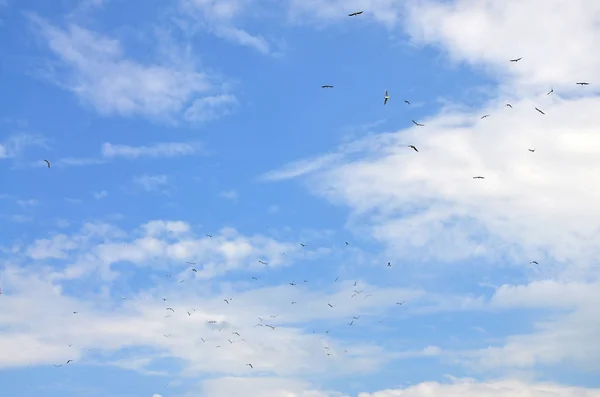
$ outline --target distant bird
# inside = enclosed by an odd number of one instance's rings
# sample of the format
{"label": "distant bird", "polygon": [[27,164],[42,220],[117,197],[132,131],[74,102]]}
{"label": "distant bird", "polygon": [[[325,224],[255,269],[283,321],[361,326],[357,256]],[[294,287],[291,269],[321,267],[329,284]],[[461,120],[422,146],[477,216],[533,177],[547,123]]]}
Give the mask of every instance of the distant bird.
{"label": "distant bird", "polygon": [[390,261],[389,263],[388,261],[387,266],[390,267],[392,266]]}
{"label": "distant bird", "polygon": [[306,247],[306,245],[302,243],[299,244],[303,247]]}
{"label": "distant bird", "polygon": [[194,265],[197,263],[191,262],[186,262],[186,264]]}
{"label": "distant bird", "polygon": [[587,82],[579,82],[575,84],[583,86],[586,86],[590,84]]}
{"label": "distant bird", "polygon": [[481,176],[474,176],[473,179],[485,179],[485,177]]}
{"label": "distant bird", "polygon": [[260,260],[258,260],[258,262],[264,265],[267,265],[268,263],[264,261]]}
{"label": "distant bird", "polygon": [[485,115],[480,118],[482,119],[486,118],[490,116],[489,114]]}
{"label": "distant bird", "polygon": [[206,234],[207,237],[211,238],[214,237],[210,234]]}
{"label": "distant bird", "polygon": [[411,148],[417,152],[419,152],[417,148],[413,145],[410,145],[407,147]]}
{"label": "distant bird", "polygon": [[336,282],[339,280],[339,277],[335,277],[337,278],[333,281]]}
{"label": "distant bird", "polygon": [[298,302],[295,301],[291,302],[291,305],[298,304],[296,303]]}
{"label": "distant bird", "polygon": [[167,301],[167,298],[163,298],[163,301]]}
{"label": "distant bird", "polygon": [[228,304],[229,304],[229,300],[225,299],[223,300]]}
{"label": "distant bird", "polygon": [[349,323],[347,324],[351,326],[352,324],[353,326],[353,324],[355,320],[353,320]]}
{"label": "distant bird", "polygon": [[266,324],[264,325],[272,329],[273,330],[275,330],[275,327],[271,325]]}
{"label": "distant bird", "polygon": [[168,338],[173,334],[164,334],[163,336],[167,338]]}
{"label": "distant bird", "polygon": [[357,281],[355,281],[353,285],[353,286],[357,286]]}
{"label": "distant bird", "polygon": [[404,100],[404,104],[405,103],[410,105],[411,104],[408,100]]}
{"label": "distant bird", "polygon": [[62,365],[54,365],[54,367],[58,367],[56,368],[61,367],[62,367]]}
{"label": "distant bird", "polygon": [[189,311],[185,312],[189,315],[187,316],[191,316],[192,315]]}
{"label": "distant bird", "polygon": [[197,273],[197,269],[193,268],[190,270]]}
{"label": "distant bird", "polygon": [[251,364],[246,364],[246,366],[248,366],[252,369],[253,369],[253,365]]}
{"label": "distant bird", "polygon": [[242,336],[237,332],[236,332],[231,333],[238,336]]}
{"label": "distant bird", "polygon": [[523,58],[521,57],[518,58],[509,60],[511,61],[509,62],[517,62],[521,60]]}
{"label": "distant bird", "polygon": [[388,92],[388,90],[385,91],[384,101],[384,105],[387,104],[387,103],[390,98]]}
{"label": "distant bird", "polygon": [[404,303],[404,301],[400,302],[396,302],[397,305],[403,305]]}
{"label": "distant bird", "polygon": [[76,311],[74,311],[73,314],[78,314],[78,312]]}
{"label": "distant bird", "polygon": [[535,111],[536,110],[543,115],[545,115],[545,113],[541,110],[539,108],[535,107]]}
{"label": "distant bird", "polygon": [[170,308],[166,308],[166,310],[171,310],[169,311],[175,312],[174,309],[169,307]]}
{"label": "distant bird", "polygon": [[332,304],[328,303],[328,306],[332,308],[334,307]]}
{"label": "distant bird", "polygon": [[291,282],[290,281],[289,285],[293,286],[297,285],[295,283]]}
{"label": "distant bird", "polygon": [[528,149],[528,151],[533,152],[531,153],[535,152],[536,149]]}
{"label": "distant bird", "polygon": [[364,11],[356,11],[358,12],[353,12],[347,15],[350,17],[358,16],[359,15],[363,14]]}
{"label": "distant bird", "polygon": [[540,264],[536,261],[531,261],[530,264],[534,264],[538,265]]}
{"label": "distant bird", "polygon": [[349,242],[346,241],[345,244],[347,247],[349,244]]}
{"label": "distant bird", "polygon": [[73,360],[69,360],[65,363],[68,364],[70,363],[73,362]]}
{"label": "distant bird", "polygon": [[504,106],[512,108],[514,107],[509,103],[508,103]]}
{"label": "distant bird", "polygon": [[334,86],[332,85],[322,85],[321,88],[334,88]]}
{"label": "distant bird", "polygon": [[254,280],[258,280],[258,278],[253,276],[252,279]]}
{"label": "distant bird", "polygon": [[361,317],[359,316],[353,316],[354,321],[355,320],[357,320]]}
{"label": "distant bird", "polygon": [[424,124],[421,124],[417,122],[414,120],[411,121],[417,126],[424,126]]}
{"label": "distant bird", "polygon": [[47,163],[47,167],[50,168],[51,166],[51,164],[48,160],[44,159],[44,163],[45,161]]}
{"label": "distant bird", "polygon": [[545,95],[549,95],[553,93],[554,91],[552,87],[551,86],[551,90]]}

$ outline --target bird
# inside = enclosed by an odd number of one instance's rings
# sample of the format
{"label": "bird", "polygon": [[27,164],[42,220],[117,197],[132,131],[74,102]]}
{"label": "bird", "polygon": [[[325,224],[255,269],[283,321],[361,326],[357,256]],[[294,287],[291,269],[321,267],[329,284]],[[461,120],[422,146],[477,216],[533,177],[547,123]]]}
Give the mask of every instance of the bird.
{"label": "bird", "polygon": [[575,84],[583,86],[586,86],[590,84],[587,82],[579,82]]}
{"label": "bird", "polygon": [[290,281],[289,285],[293,286],[297,285],[295,283],[291,282]]}
{"label": "bird", "polygon": [[540,264],[536,261],[531,261],[530,264],[534,264],[538,265]]}
{"label": "bird", "polygon": [[504,106],[512,108],[514,107],[509,103],[508,103]]}
{"label": "bird", "polygon": [[272,329],[273,330],[275,330],[275,327],[271,325],[266,324],[264,325]]}
{"label": "bird", "polygon": [[166,310],[171,310],[169,311],[175,312],[174,309],[169,307],[170,308],[166,308]]}
{"label": "bird", "polygon": [[396,302],[397,305],[403,305],[404,303],[404,301],[400,302]]}
{"label": "bird", "polygon": [[291,304],[292,305],[297,304],[297,302],[296,301],[292,301]]}
{"label": "bird", "polygon": [[264,265],[267,265],[268,263],[264,261],[260,260],[258,260],[258,262]]}
{"label": "bird", "polygon": [[337,278],[333,281],[336,282],[339,280],[339,277],[335,277]]}
{"label": "bird", "polygon": [[231,333],[238,336],[242,336],[237,332],[236,332]]}
{"label": "bird", "polygon": [[407,147],[411,148],[417,152],[419,152],[417,148],[413,145],[410,145]]}
{"label": "bird", "polygon": [[207,237],[211,238],[214,237],[210,234],[206,234]]}
{"label": "bird", "polygon": [[528,151],[533,152],[531,153],[535,152],[536,149],[528,149]]}
{"label": "bird", "polygon": [[521,57],[518,58],[509,60],[511,61],[509,62],[517,62],[521,60],[523,58]]}
{"label": "bird", "polygon": [[390,261],[389,263],[388,261],[387,266],[390,267],[392,266]]}
{"label": "bird", "polygon": [[306,247],[306,244],[300,243],[300,244],[302,247]]}
{"label": "bird", "polygon": [[252,279],[254,280],[258,280],[258,278],[253,276]]}
{"label": "bird", "polygon": [[404,100],[404,104],[405,103],[409,105],[411,104],[408,100]]}
{"label": "bird", "polygon": [[228,304],[229,304],[229,300],[225,299],[223,300]]}
{"label": "bird", "polygon": [[545,115],[545,113],[541,110],[539,108],[535,107],[535,111],[536,110],[543,115]]}
{"label": "bird", "polygon": [[68,364],[71,362],[73,362],[73,360],[69,360],[65,363]]}
{"label": "bird", "polygon": [[346,241],[345,244],[347,247],[349,244],[349,242]]}
{"label": "bird", "polygon": [[189,315],[187,316],[191,316],[192,315],[189,311],[185,312]]}
{"label": "bird", "polygon": [[193,268],[190,270],[197,273],[197,269]]}
{"label": "bird", "polygon": [[248,366],[252,369],[253,369],[253,365],[251,364],[246,364],[246,366]]}
{"label": "bird", "polygon": [[194,265],[197,263],[191,262],[186,262],[186,264]]}
{"label": "bird", "polygon": [[354,321],[353,319],[350,323],[347,324],[351,326],[352,324],[353,326]]}
{"label": "bird", "polygon": [[61,367],[62,367],[62,363],[61,365],[54,365],[54,367],[58,367],[56,368]]}
{"label": "bird", "polygon": [[328,303],[328,307],[329,305],[332,309],[334,306],[330,303]]}
{"label": "bird", "polygon": [[552,87],[551,86],[551,90],[545,95],[549,95],[553,93],[554,91]]}
{"label": "bird", "polygon": [[389,98],[388,90],[385,91],[384,101],[384,105],[387,104],[388,101],[390,97]]}
{"label": "bird", "polygon": [[487,114],[485,115],[484,115],[480,118],[482,119],[486,118],[490,116],[491,115]]}
{"label": "bird", "polygon": [[168,338],[173,334],[163,334],[164,337]]}
{"label": "bird", "polygon": [[51,166],[51,164],[48,160],[44,159],[44,162],[48,163],[47,164],[47,168],[50,168]]}
{"label": "bird", "polygon": [[485,177],[481,176],[474,176],[473,179],[485,179]]}
{"label": "bird", "polygon": [[356,11],[358,12],[353,12],[347,15],[350,17],[358,16],[359,15],[363,14],[364,11]]}
{"label": "bird", "polygon": [[332,85],[322,85],[321,88],[334,88],[334,86]]}
{"label": "bird", "polygon": [[417,126],[424,126],[424,124],[421,124],[417,122],[414,120],[411,121]]}
{"label": "bird", "polygon": [[354,321],[355,320],[357,320],[361,317],[359,316],[353,316]]}

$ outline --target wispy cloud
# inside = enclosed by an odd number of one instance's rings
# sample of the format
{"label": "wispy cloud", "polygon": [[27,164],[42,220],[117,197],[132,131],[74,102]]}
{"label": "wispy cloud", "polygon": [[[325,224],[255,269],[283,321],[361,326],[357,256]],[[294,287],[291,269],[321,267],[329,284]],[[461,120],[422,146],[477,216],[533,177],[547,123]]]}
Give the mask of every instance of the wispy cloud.
{"label": "wispy cloud", "polygon": [[238,103],[237,99],[232,94],[224,94],[222,95],[206,97],[195,100],[189,108],[185,112],[184,116],[186,120],[197,123],[210,121],[219,118],[232,112],[233,109]]}
{"label": "wispy cloud", "polygon": [[221,197],[228,200],[235,201],[237,200],[239,196],[237,191],[233,190],[226,190],[228,191],[223,191],[219,193],[219,197]]}
{"label": "wispy cloud", "polygon": [[170,157],[190,155],[196,152],[196,146],[186,143],[169,142],[171,143],[160,143],[150,146],[134,146],[105,143],[102,146],[102,156],[106,158],[124,157],[125,158],[133,159],[141,157]]}
{"label": "wispy cloud", "polygon": [[[183,50],[178,52],[172,47],[162,53],[162,60],[157,63],[141,63],[127,57],[120,40],[102,35],[72,23],[64,30],[53,25],[33,14],[29,14],[29,18],[39,30],[42,36],[47,42],[49,48],[60,61],[66,73],[60,73],[55,67],[50,74],[54,82],[75,94],[102,114],[127,116],[134,115],[145,116],[156,119],[176,119],[205,94],[213,90],[212,78],[197,69],[195,62],[191,55]],[[202,117],[197,106],[194,111],[197,118]]]}
{"label": "wispy cloud", "polygon": [[134,183],[140,186],[147,191],[152,191],[156,190],[161,187],[167,185],[168,181],[167,176],[163,175],[151,175],[145,174],[143,175],[134,177]]}
{"label": "wispy cloud", "polygon": [[25,149],[31,146],[35,146],[48,147],[47,140],[42,136],[38,134],[19,133],[11,136],[4,141],[0,143],[0,159],[7,158],[12,158],[20,156]]}

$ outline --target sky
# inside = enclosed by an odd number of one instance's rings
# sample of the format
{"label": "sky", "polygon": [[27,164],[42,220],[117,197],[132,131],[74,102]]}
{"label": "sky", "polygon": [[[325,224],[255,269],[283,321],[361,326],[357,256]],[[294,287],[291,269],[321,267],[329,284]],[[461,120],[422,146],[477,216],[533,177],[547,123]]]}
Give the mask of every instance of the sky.
{"label": "sky", "polygon": [[0,383],[3,395],[65,397],[476,397],[600,397],[600,337],[600,187],[600,111],[600,3],[593,0],[278,0],[61,0],[52,2],[0,0],[0,220]]}

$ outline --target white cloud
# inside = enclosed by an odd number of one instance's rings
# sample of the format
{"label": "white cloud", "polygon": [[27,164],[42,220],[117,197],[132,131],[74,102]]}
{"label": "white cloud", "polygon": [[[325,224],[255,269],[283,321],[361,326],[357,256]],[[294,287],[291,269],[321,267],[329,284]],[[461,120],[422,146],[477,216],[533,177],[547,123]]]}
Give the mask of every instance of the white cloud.
{"label": "white cloud", "polygon": [[196,150],[192,144],[172,142],[170,143],[160,143],[150,146],[141,146],[117,145],[109,143],[104,143],[102,146],[102,156],[107,158],[122,157],[133,159],[145,156],[152,157],[166,157],[183,156],[193,154]]}
{"label": "white cloud", "polygon": [[221,95],[206,97],[195,100],[185,112],[184,117],[188,121],[197,123],[206,122],[223,116],[231,113],[233,107],[237,105],[237,99],[232,94],[225,94]]}
{"label": "white cloud", "polygon": [[[54,67],[49,76],[64,88],[70,91],[104,115],[138,115],[158,119],[175,119],[191,105],[213,89],[212,77],[198,70],[188,50],[179,50],[173,45],[159,40],[160,63],[139,63],[126,56],[121,42],[117,39],[107,37],[74,24],[70,24],[65,31],[34,15],[28,15],[48,43],[50,50],[57,56],[65,70],[63,75]],[[196,118],[202,117],[195,106]],[[211,113],[209,118],[213,118],[215,114]]]}
{"label": "white cloud", "polygon": [[93,197],[98,200],[99,200],[108,196],[108,192],[107,194],[106,190],[104,190],[97,192],[93,192]]}
{"label": "white cloud", "polygon": [[237,200],[239,196],[236,190],[228,190],[227,191],[223,191],[219,193],[219,197],[221,197],[228,200],[235,201]]}
{"label": "white cloud", "polygon": [[468,379],[456,379],[450,384],[442,384],[434,382],[430,382],[422,383],[402,389],[392,389],[370,393],[359,393],[358,397],[432,397],[436,396],[453,397],[546,397],[596,397],[600,396],[600,389],[593,389],[578,387],[571,387],[559,385],[551,383],[528,383],[516,380],[504,380],[485,382],[478,382]]}
{"label": "white cloud", "polygon": [[192,18],[193,24],[193,30],[200,28],[206,29],[216,36],[226,40],[231,41],[240,45],[250,47],[263,54],[269,54],[271,51],[270,45],[261,35],[252,35],[245,30],[236,26],[241,18],[246,14],[251,7],[256,6],[256,1],[240,0],[180,0],[180,5],[182,13],[185,17]]}
{"label": "white cloud", "polygon": [[168,182],[167,176],[163,175],[151,175],[146,174],[134,177],[134,183],[141,186],[144,190],[148,191],[152,191],[156,190],[162,186],[166,185]]}
{"label": "white cloud", "polygon": [[25,207],[32,207],[37,206],[39,205],[39,201],[34,199],[30,199],[26,200],[17,200],[17,204],[20,206]]}
{"label": "white cloud", "polygon": [[241,394],[248,397],[328,397],[339,396],[339,393],[332,394],[312,389],[308,383],[292,379],[276,378],[228,377],[224,378],[214,379],[203,382],[202,395],[209,397],[228,397]]}
{"label": "white cloud", "polygon": [[46,139],[42,136],[37,134],[19,133],[8,137],[5,141],[0,143],[0,159],[7,158],[14,158],[20,156],[25,149],[31,146],[35,146],[48,147]]}

